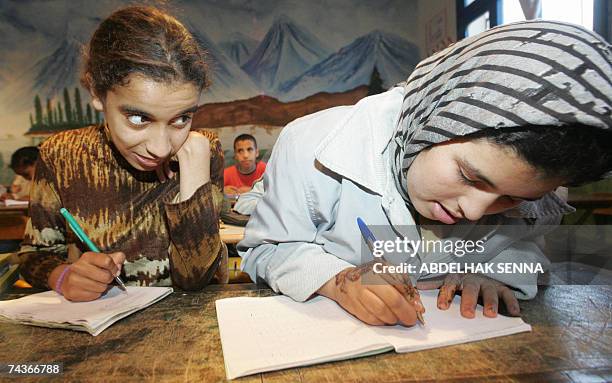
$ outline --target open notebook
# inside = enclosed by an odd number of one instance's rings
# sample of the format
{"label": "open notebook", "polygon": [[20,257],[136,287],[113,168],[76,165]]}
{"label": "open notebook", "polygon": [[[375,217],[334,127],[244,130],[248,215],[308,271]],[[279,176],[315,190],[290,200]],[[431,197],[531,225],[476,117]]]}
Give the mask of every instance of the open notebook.
{"label": "open notebook", "polygon": [[103,296],[95,301],[85,302],[70,302],[54,291],[49,291],[31,295],[18,299],[6,301],[0,301],[0,320],[45,327],[61,328],[87,332],[95,336],[119,320],[155,303],[172,293],[172,287],[137,287],[127,286],[128,295],[124,293],[117,287],[113,287]]}
{"label": "open notebook", "polygon": [[417,325],[409,328],[398,326],[379,327],[366,325],[347,313],[333,301],[320,296],[304,303],[296,302],[285,296],[277,296],[262,298],[242,297],[217,300],[216,306],[227,378],[231,379],[256,373],[366,356],[393,350],[402,353],[468,342],[529,331],[531,327],[520,319],[502,316],[495,318],[484,318],[480,305],[473,320],[461,317],[459,310],[459,296],[447,311],[438,310],[436,306],[437,290],[420,292],[425,309],[426,326]]}

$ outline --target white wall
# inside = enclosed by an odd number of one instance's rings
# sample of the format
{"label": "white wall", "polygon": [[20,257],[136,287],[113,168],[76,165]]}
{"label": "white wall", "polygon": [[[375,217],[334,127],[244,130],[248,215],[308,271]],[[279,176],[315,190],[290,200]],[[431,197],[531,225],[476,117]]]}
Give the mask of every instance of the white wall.
{"label": "white wall", "polygon": [[457,40],[456,35],[456,5],[455,0],[418,0],[419,45],[420,46],[422,59],[434,53],[443,49]]}

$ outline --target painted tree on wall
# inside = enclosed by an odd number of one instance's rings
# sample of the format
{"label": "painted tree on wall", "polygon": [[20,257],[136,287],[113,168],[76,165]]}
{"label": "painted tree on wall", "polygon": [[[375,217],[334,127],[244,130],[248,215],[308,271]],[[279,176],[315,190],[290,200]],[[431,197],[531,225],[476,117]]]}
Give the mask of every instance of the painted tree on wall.
{"label": "painted tree on wall", "polygon": [[375,65],[371,75],[370,80],[368,87],[368,96],[378,94],[384,92],[385,90],[383,86],[383,81],[378,70],[376,66]]}
{"label": "painted tree on wall", "polygon": [[65,111],[66,117],[66,121],[70,123],[73,122],[72,115],[72,108],[69,93],[67,88],[64,88],[63,92]]}
{"label": "painted tree on wall", "polygon": [[87,103],[86,106],[86,121],[87,121],[91,123],[93,122],[92,109],[89,103]]}
{"label": "painted tree on wall", "polygon": [[39,95],[36,95],[34,99],[35,117],[35,121],[36,125],[42,125],[43,123],[42,106],[41,104]]}
{"label": "painted tree on wall", "polygon": [[45,119],[46,124],[50,126],[55,125],[55,122],[53,116],[51,101],[48,97],[47,99],[46,106],[46,121]]}
{"label": "painted tree on wall", "polygon": [[46,100],[46,105],[44,113],[43,111],[40,96],[36,95],[34,99],[34,117],[30,113],[30,129],[34,131],[43,132],[53,132],[68,129],[73,129],[103,122],[99,111],[94,111],[89,103],[85,103],[85,113],[82,104],[79,88],[77,87],[74,91],[73,98],[71,98],[68,90],[64,87],[63,98],[64,102],[58,101],[55,106],[50,98]]}
{"label": "painted tree on wall", "polygon": [[84,118],[82,105],[81,100],[79,88],[75,88],[75,114],[76,114],[75,118],[75,122],[81,124],[84,122]]}

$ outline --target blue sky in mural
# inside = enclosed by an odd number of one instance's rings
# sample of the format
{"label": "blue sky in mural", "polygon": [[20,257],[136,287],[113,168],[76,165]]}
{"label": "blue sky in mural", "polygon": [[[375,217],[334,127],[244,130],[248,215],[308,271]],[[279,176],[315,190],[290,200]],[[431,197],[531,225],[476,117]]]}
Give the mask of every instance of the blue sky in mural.
{"label": "blue sky in mural", "polygon": [[[319,91],[340,92],[367,83],[375,64],[387,86],[404,79],[418,62],[417,33],[417,2],[401,0],[313,0],[307,1],[241,0],[170,1],[170,10],[189,27],[198,39],[208,50],[213,69],[213,85],[203,98],[203,102],[228,101],[266,94],[284,101],[298,100]],[[22,136],[29,127],[28,115],[32,112],[34,95],[39,94],[43,100],[60,96],[64,87],[73,88],[78,84],[80,50],[100,21],[115,9],[129,3],[124,1],[14,0],[0,0],[0,142],[27,143]]]}

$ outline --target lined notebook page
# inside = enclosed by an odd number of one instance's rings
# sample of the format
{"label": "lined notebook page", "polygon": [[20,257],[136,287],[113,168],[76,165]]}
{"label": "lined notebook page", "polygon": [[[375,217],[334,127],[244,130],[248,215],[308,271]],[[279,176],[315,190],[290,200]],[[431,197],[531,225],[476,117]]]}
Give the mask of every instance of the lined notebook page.
{"label": "lined notebook page", "polygon": [[450,307],[446,310],[439,310],[436,306],[438,290],[420,291],[421,297],[426,309],[425,318],[426,326],[419,325],[408,328],[400,326],[386,327],[377,327],[373,329],[392,344],[397,352],[408,352],[469,342],[522,332],[531,331],[531,326],[525,323],[520,317],[508,317],[499,315],[495,318],[484,317],[481,305],[476,309],[475,318],[471,319],[465,318],[460,315],[460,297],[456,295]]}
{"label": "lined notebook page", "polygon": [[462,318],[459,312],[459,296],[448,311],[438,310],[436,306],[437,290],[421,292],[422,300],[427,311],[425,315],[426,326],[417,325],[409,328],[398,326],[369,326],[356,319],[330,300],[319,296],[305,303],[296,302],[285,296],[278,296],[262,298],[245,297],[217,300],[216,306],[227,377],[231,379],[256,373],[368,355],[395,349],[399,352],[408,352],[468,342],[526,331],[532,329],[519,318],[498,317],[493,319],[483,317],[481,305],[477,309],[477,316],[473,319]]}
{"label": "lined notebook page", "polygon": [[255,373],[348,358],[358,353],[366,353],[385,348],[392,349],[390,344],[356,319],[349,315],[334,302],[323,297],[317,297],[305,303],[296,302],[286,296],[275,296],[262,298],[242,297],[216,300],[217,314],[227,375],[228,379]]}

